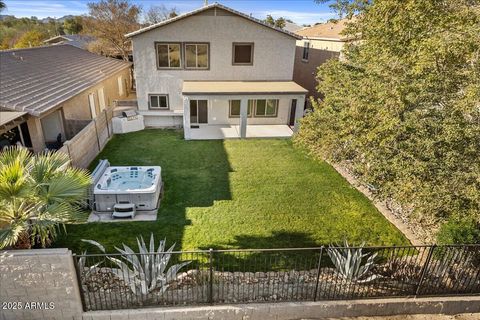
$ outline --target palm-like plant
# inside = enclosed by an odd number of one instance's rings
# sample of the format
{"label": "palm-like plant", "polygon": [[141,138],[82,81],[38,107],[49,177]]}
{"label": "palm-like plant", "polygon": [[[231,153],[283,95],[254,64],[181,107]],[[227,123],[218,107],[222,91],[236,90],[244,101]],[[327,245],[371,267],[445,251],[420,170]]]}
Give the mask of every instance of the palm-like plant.
{"label": "palm-like plant", "polygon": [[74,220],[81,211],[81,203],[86,199],[88,187],[91,181],[90,176],[86,170],[68,167],[68,156],[62,153],[56,153],[48,152],[36,155],[23,148],[16,147],[6,149],[0,153],[0,248],[10,247],[25,248],[30,248],[32,244],[39,243],[44,246],[57,235],[58,227],[63,223]]}

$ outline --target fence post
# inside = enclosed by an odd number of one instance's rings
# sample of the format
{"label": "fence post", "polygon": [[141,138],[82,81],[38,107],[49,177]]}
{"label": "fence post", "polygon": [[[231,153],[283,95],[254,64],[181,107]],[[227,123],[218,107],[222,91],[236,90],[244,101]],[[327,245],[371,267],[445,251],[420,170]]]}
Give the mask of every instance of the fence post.
{"label": "fence post", "polygon": [[93,120],[95,131],[97,142],[98,147],[98,151],[101,152],[102,149],[101,148],[99,136],[98,134],[97,123],[96,119],[93,119]]}
{"label": "fence post", "polygon": [[323,245],[320,249],[320,254],[319,256],[317,269],[316,284],[314,294],[314,298],[313,300],[314,302],[317,301],[317,297],[319,284],[319,280],[321,272],[321,264],[323,252],[323,247],[324,249]]}
{"label": "fence post", "polygon": [[208,302],[211,304],[213,304],[213,250],[211,247],[209,250],[209,285]]}
{"label": "fence post", "polygon": [[108,118],[107,109],[104,109],[103,111],[105,115],[106,124],[107,130],[107,135],[109,139],[111,137],[110,130],[108,120]]}
{"label": "fence post", "polygon": [[424,278],[429,266],[433,253],[433,252],[436,247],[436,245],[435,244],[430,247],[430,248],[425,262],[422,268],[421,275],[415,292],[415,296],[418,296],[420,293],[421,286],[423,283]]}
{"label": "fence post", "polygon": [[82,307],[83,312],[87,311],[86,308],[86,306],[84,294],[81,277],[80,274],[81,274],[79,269],[78,260],[75,253],[74,255],[73,253],[72,258],[76,273],[76,277],[78,285]]}

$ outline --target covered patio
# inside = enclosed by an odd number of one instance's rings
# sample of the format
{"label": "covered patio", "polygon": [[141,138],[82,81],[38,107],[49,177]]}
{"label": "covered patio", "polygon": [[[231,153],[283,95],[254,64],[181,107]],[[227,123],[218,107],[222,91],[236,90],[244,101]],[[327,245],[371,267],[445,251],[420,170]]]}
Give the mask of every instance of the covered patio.
{"label": "covered patio", "polygon": [[[211,125],[201,126],[191,129],[191,140],[210,140],[221,139],[240,138],[240,125],[227,125]],[[248,125],[246,131],[246,138],[290,138],[293,134],[293,130],[287,125]]]}
{"label": "covered patio", "polygon": [[298,121],[303,115],[306,90],[292,81],[184,81],[182,91],[184,102],[184,136],[186,140],[224,139],[233,138],[286,138],[291,137],[293,133],[298,127]]}

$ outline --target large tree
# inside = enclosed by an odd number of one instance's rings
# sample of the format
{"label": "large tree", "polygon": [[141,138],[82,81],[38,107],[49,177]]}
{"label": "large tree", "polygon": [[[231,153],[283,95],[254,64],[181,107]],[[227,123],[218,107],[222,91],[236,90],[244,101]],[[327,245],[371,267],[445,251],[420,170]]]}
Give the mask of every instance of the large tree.
{"label": "large tree", "polygon": [[71,35],[80,33],[83,29],[83,18],[80,16],[76,16],[74,17],[65,19],[63,23],[63,31],[67,34]]}
{"label": "large tree", "polygon": [[324,98],[314,104],[314,112],[305,117],[295,141],[315,155],[336,162],[346,163],[366,182],[378,188],[380,195],[394,199],[413,212],[412,218],[432,227],[447,218],[457,216],[467,216],[480,218],[480,1],[476,0],[406,0],[346,1],[333,1],[337,8],[347,15],[356,14],[356,18],[345,31],[352,41],[344,50],[345,60],[331,60],[318,69],[318,89]]}
{"label": "large tree", "polygon": [[102,0],[95,3],[88,3],[89,14],[85,19],[85,24],[84,26],[85,32],[94,36],[98,39],[90,48],[94,51],[109,55],[120,55],[124,60],[128,60],[128,56],[131,49],[131,41],[125,38],[124,35],[137,29],[141,26],[138,21],[141,10],[139,6],[131,4],[128,0]]}
{"label": "large tree", "polygon": [[160,5],[152,5],[145,13],[144,17],[145,23],[149,24],[150,25],[155,24],[168,19],[178,16],[178,14],[176,8],[168,8],[164,5]]}

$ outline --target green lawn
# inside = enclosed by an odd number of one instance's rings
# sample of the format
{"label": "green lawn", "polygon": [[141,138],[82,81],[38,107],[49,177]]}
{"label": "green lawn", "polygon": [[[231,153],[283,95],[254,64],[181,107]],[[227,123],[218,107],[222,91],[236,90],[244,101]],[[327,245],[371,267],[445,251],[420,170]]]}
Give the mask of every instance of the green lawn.
{"label": "green lawn", "polygon": [[156,222],[125,222],[76,224],[67,226],[67,233],[56,241],[55,246],[71,248],[75,253],[90,247],[79,239],[93,239],[104,244],[111,250],[122,243],[136,246],[135,236],[141,235],[147,238],[152,231],[158,238],[166,237],[169,243],[177,242],[176,249],[215,248],[260,248],[317,246],[341,241],[345,238],[354,243],[365,242],[370,245],[403,245],[408,243],[404,236],[380,214],[367,198],[353,188],[328,164],[312,159],[293,147],[290,140],[277,139],[209,141],[184,141],[180,132],[166,130],[147,130],[139,132],[115,136],[97,158],[108,159],[112,165],[161,165],[165,191]]}

